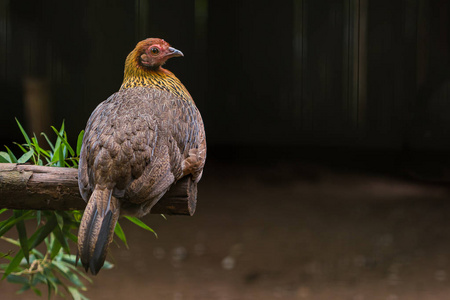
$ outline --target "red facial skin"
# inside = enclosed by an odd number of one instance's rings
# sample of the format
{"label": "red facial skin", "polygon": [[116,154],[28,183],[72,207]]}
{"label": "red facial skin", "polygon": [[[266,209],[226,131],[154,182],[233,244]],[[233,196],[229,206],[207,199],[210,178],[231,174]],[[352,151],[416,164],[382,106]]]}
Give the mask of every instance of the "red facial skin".
{"label": "red facial skin", "polygon": [[140,63],[144,66],[151,69],[156,69],[163,65],[169,58],[183,56],[182,52],[170,46],[168,43],[161,39],[148,39],[146,43],[142,45],[141,51],[144,53],[140,55]]}

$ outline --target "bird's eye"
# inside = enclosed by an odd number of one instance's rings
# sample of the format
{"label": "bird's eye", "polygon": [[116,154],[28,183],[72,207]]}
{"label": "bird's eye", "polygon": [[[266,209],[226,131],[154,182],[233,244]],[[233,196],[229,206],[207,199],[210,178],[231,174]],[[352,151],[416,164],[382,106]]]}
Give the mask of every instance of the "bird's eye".
{"label": "bird's eye", "polygon": [[150,50],[153,55],[157,55],[159,53],[159,49],[155,47],[151,48]]}

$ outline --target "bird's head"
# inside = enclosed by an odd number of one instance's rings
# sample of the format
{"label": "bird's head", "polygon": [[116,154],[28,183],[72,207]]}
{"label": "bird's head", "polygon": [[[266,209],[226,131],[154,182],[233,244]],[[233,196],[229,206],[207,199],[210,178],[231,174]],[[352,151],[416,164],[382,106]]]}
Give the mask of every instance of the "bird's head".
{"label": "bird's head", "polygon": [[135,49],[136,53],[136,58],[139,65],[151,69],[157,69],[161,66],[170,58],[175,57],[184,56],[182,52],[170,46],[167,42],[162,39],[156,38],[149,38],[142,41],[137,44]]}

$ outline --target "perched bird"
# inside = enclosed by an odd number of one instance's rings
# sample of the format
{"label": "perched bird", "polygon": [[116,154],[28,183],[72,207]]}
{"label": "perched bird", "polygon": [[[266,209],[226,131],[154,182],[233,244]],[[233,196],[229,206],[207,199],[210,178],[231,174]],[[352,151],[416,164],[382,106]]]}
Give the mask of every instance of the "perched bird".
{"label": "perched bird", "polygon": [[189,174],[196,183],[201,179],[206,157],[206,144],[204,126],[201,116],[189,92],[176,76],[162,66],[169,58],[183,56],[182,52],[172,47],[164,39],[150,38],[138,43],[133,51],[127,56],[125,63],[124,78],[120,90],[98,105],[88,120],[81,149],[78,180],[80,192],[87,205],[82,218],[78,234],[78,254],[85,269],[96,275],[104,263],[109,245],[112,241],[115,226],[120,214],[133,215],[139,217],[146,215],[156,203],[177,180]]}

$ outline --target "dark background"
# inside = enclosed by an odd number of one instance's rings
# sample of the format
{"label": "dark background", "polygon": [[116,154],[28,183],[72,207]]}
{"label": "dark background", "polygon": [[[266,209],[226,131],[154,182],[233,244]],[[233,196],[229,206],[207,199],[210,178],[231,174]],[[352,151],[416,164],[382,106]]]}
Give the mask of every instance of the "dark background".
{"label": "dark background", "polygon": [[[446,153],[450,147],[450,106],[448,89],[449,69],[449,17],[450,5],[446,0],[370,1],[242,1],[99,1],[80,1],[69,3],[58,1],[2,1],[0,11],[0,85],[1,89],[0,144],[22,140],[13,117],[17,117],[35,132],[48,131],[50,125],[58,126],[65,118],[70,137],[74,140],[96,105],[118,90],[122,80],[124,59],[138,41],[147,37],[161,37],[185,53],[185,58],[170,60],[166,66],[178,76],[190,91],[202,113],[208,134],[209,157],[241,159],[285,157],[337,161],[353,164],[355,154],[359,161],[376,160],[375,166],[396,164],[396,171],[408,164],[431,160],[441,166],[447,163]],[[27,89],[27,82],[35,80],[45,91],[45,105],[38,105],[39,110],[26,103],[27,95],[33,95],[33,89]],[[33,127],[31,118],[45,119]]]}
{"label": "dark background", "polygon": [[[30,131],[51,133],[50,125],[59,126],[64,118],[72,144],[97,105],[119,89],[122,81],[124,59],[138,41],[148,37],[161,37],[186,54],[184,58],[171,59],[166,65],[188,88],[201,112],[205,123],[208,145],[208,160],[199,190],[197,211],[193,218],[148,216],[143,219],[159,233],[159,239],[124,223],[131,250],[112,246],[110,259],[117,266],[101,272],[86,294],[92,299],[279,299],[350,299],[354,300],[447,299],[450,292],[450,208],[448,184],[450,180],[450,2],[445,0],[310,0],[274,1],[143,0],[129,1],[16,1],[0,0],[0,144],[15,147],[11,142],[23,140],[13,117],[18,118]],[[6,299],[34,299],[31,293],[14,297],[15,286],[2,282]]]}

